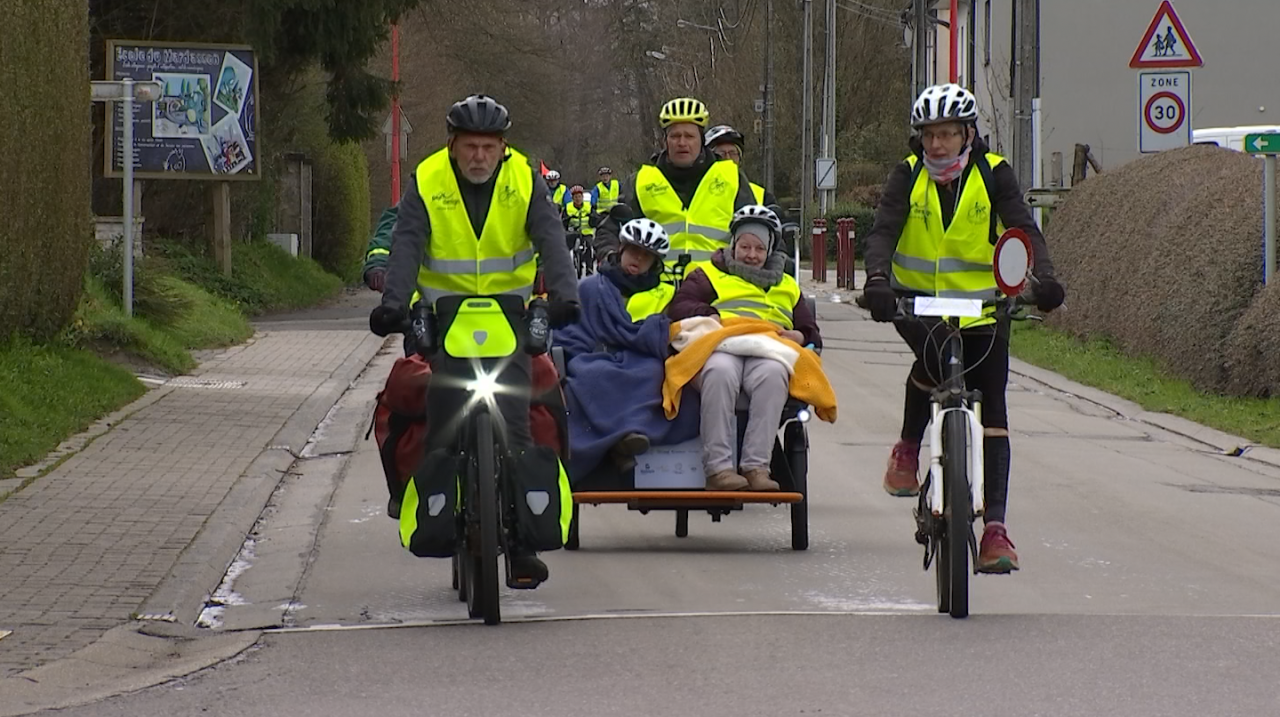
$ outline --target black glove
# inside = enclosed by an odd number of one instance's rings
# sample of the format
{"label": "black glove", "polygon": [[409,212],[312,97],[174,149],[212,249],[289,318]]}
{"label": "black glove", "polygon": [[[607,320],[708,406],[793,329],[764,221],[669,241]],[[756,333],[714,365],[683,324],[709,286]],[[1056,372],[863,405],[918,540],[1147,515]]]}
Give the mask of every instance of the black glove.
{"label": "black glove", "polygon": [[898,296],[885,276],[873,276],[867,280],[864,285],[863,296],[874,321],[879,322],[889,322],[893,320],[898,310]]}
{"label": "black glove", "polygon": [[561,329],[576,322],[579,318],[581,312],[579,303],[575,301],[550,301],[547,306],[548,323],[552,329]]}
{"label": "black glove", "polygon": [[1038,283],[1034,290],[1037,309],[1046,313],[1058,308],[1065,302],[1065,288],[1053,276],[1047,277],[1038,277]]}
{"label": "black glove", "polygon": [[630,205],[623,203],[619,203],[610,208],[607,214],[620,225],[625,223],[634,217]]}
{"label": "black glove", "polygon": [[380,293],[384,290],[385,284],[386,269],[382,267],[373,267],[364,274],[364,279],[367,286],[371,289]]}
{"label": "black glove", "polygon": [[404,312],[388,306],[376,306],[371,312],[369,322],[372,333],[381,337],[401,331],[406,318]]}

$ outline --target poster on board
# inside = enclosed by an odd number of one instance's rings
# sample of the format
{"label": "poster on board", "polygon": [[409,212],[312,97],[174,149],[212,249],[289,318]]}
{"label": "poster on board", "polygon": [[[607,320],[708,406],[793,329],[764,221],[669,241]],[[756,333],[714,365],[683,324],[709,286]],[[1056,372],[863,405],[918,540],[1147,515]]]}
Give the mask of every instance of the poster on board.
{"label": "poster on board", "polygon": [[[137,105],[134,116],[135,170],[136,178],[239,180],[259,179],[256,144],[258,71],[255,52],[246,46],[107,40],[107,79],[157,80],[162,86],[161,98],[154,103]],[[123,103],[112,103],[106,138],[107,146],[105,176],[122,177],[122,123],[124,118]]]}

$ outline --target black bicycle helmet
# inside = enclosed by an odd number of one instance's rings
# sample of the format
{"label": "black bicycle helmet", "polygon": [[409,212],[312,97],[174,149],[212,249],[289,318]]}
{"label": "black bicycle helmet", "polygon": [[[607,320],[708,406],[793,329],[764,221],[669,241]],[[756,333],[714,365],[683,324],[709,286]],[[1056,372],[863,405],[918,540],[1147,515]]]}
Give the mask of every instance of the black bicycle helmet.
{"label": "black bicycle helmet", "polygon": [[452,105],[446,117],[446,122],[449,133],[464,132],[479,134],[493,134],[502,135],[510,128],[511,122],[507,108],[489,96],[481,94],[474,94]]}

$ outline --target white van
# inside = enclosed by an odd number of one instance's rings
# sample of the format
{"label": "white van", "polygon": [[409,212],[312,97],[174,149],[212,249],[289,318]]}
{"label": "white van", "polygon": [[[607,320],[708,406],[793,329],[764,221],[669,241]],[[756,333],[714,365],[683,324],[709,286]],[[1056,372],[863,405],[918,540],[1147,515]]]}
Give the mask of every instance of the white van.
{"label": "white van", "polygon": [[1237,151],[1244,151],[1243,145],[1245,136],[1251,134],[1280,133],[1280,125],[1265,125],[1261,126],[1246,126],[1215,128],[1193,129],[1192,140],[1193,144],[1211,144]]}

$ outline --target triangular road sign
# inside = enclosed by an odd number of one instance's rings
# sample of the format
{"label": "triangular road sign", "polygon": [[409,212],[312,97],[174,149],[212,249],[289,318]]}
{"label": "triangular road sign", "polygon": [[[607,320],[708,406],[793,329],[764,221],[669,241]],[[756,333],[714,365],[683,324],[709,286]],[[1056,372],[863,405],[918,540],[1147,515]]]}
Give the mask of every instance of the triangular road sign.
{"label": "triangular road sign", "polygon": [[1156,14],[1131,59],[1129,66],[1133,68],[1181,68],[1202,67],[1204,62],[1169,0],[1163,0]]}

